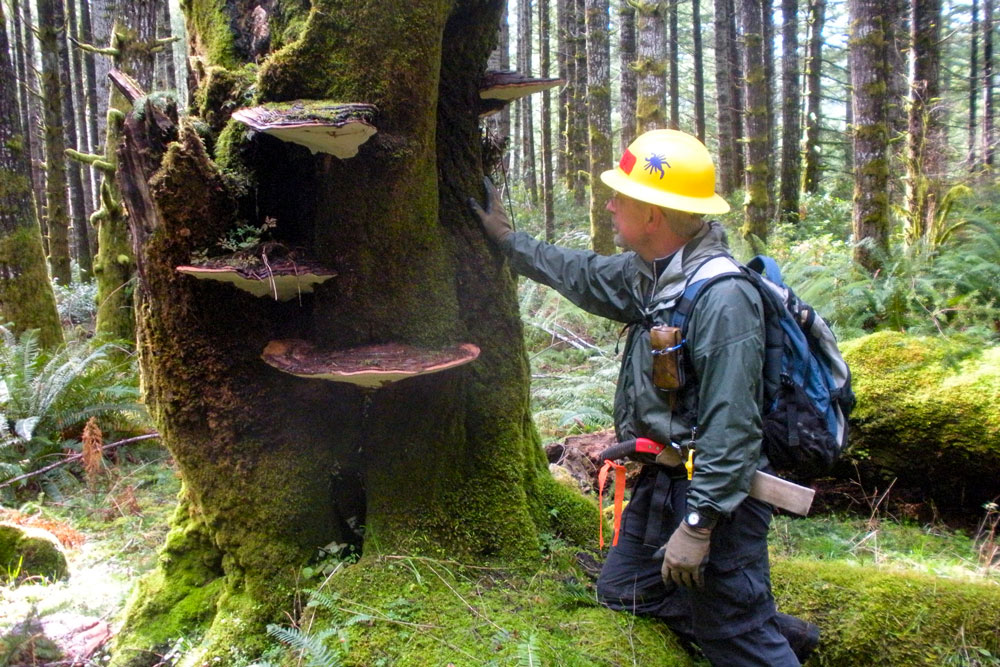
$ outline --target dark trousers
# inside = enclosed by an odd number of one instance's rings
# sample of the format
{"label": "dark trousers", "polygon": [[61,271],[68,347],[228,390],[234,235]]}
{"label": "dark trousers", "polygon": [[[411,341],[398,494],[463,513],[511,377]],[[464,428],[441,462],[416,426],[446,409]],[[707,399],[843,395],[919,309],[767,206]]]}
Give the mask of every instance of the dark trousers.
{"label": "dark trousers", "polygon": [[755,666],[777,667],[796,666],[800,664],[777,626],[771,589],[766,539],[771,515],[771,506],[750,498],[743,502],[729,519],[721,519],[713,532],[708,563],[704,574],[705,588],[692,590],[664,585],[660,572],[662,558],[653,555],[666,542],[684,515],[689,483],[685,476],[657,466],[646,466],[637,482],[623,517],[619,543],[610,550],[597,584],[598,598],[610,608],[660,618],[681,637],[696,642],[713,665],[729,667]]}

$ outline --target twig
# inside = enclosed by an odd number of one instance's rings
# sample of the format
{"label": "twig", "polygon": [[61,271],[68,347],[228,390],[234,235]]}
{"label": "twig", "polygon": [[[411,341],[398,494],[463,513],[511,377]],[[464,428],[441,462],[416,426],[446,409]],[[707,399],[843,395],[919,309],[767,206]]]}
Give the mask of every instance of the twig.
{"label": "twig", "polygon": [[[7,480],[0,484],[1,489],[16,482],[42,474],[60,466],[82,459],[82,454],[76,454],[66,457],[54,463],[39,469]],[[153,438],[159,438],[160,434],[157,432],[129,438],[105,445],[100,448],[102,452],[108,450],[124,445]]]}

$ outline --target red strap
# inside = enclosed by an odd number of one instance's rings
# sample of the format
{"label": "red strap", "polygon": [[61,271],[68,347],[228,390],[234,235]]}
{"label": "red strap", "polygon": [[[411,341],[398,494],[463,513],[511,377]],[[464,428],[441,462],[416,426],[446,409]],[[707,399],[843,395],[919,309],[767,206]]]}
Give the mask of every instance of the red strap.
{"label": "red strap", "polygon": [[[598,478],[599,486],[599,509],[603,512],[603,493],[609,470],[615,469],[614,515],[613,521],[614,531],[612,546],[616,546],[618,542],[624,496],[626,476],[625,466],[617,464],[610,460],[606,460],[599,472]],[[599,516],[599,542],[600,548],[604,548],[603,531],[603,516]]]}

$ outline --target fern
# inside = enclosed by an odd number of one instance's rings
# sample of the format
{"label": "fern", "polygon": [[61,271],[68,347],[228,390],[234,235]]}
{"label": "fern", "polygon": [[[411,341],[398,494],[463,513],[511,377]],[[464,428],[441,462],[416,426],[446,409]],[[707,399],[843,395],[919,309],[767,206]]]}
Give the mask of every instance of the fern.
{"label": "fern", "polygon": [[[61,455],[64,449],[79,449],[79,444],[73,436],[91,416],[98,417],[106,433],[124,429],[136,430],[147,421],[146,413],[138,401],[139,393],[136,372],[130,361],[120,362],[108,356],[115,346],[106,343],[95,348],[79,343],[51,352],[40,350],[35,332],[27,332],[18,337],[8,329],[0,327],[4,344],[0,352],[0,413],[3,417],[4,427],[0,434],[0,482],[44,466],[48,458]],[[65,470],[52,470],[39,481],[45,491],[58,497],[58,486],[72,479]]]}
{"label": "fern", "polygon": [[526,640],[519,643],[516,650],[519,667],[541,667],[541,662],[537,645],[537,637],[533,632]]}
{"label": "fern", "polygon": [[297,628],[281,626],[272,624],[267,626],[267,631],[269,635],[284,644],[299,652],[299,658],[306,660],[307,667],[338,667],[341,663],[340,656],[324,644],[325,640],[331,636],[337,634],[337,629],[333,628],[316,634],[301,631]]}

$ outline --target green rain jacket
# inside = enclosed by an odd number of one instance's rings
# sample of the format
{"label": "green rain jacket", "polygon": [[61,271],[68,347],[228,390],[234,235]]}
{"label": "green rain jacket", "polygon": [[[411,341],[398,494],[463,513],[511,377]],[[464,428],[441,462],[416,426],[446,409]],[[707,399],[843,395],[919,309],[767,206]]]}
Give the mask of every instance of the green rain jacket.
{"label": "green rain jacket", "polygon": [[761,452],[762,371],[764,344],[763,310],[757,289],[744,279],[719,280],[702,291],[690,316],[685,350],[697,379],[680,395],[675,411],[670,410],[666,393],[653,385],[649,327],[667,323],[688,279],[708,258],[729,252],[723,228],[711,221],[677,253],[649,264],[631,250],[611,257],[554,246],[519,232],[509,235],[501,245],[515,272],[555,289],[578,306],[590,312],[629,325],[614,404],[616,434],[619,440],[643,436],[661,443],[691,443],[692,422],[697,421],[695,470],[687,499],[688,507],[727,516],[746,498],[753,472],[766,463]]}

